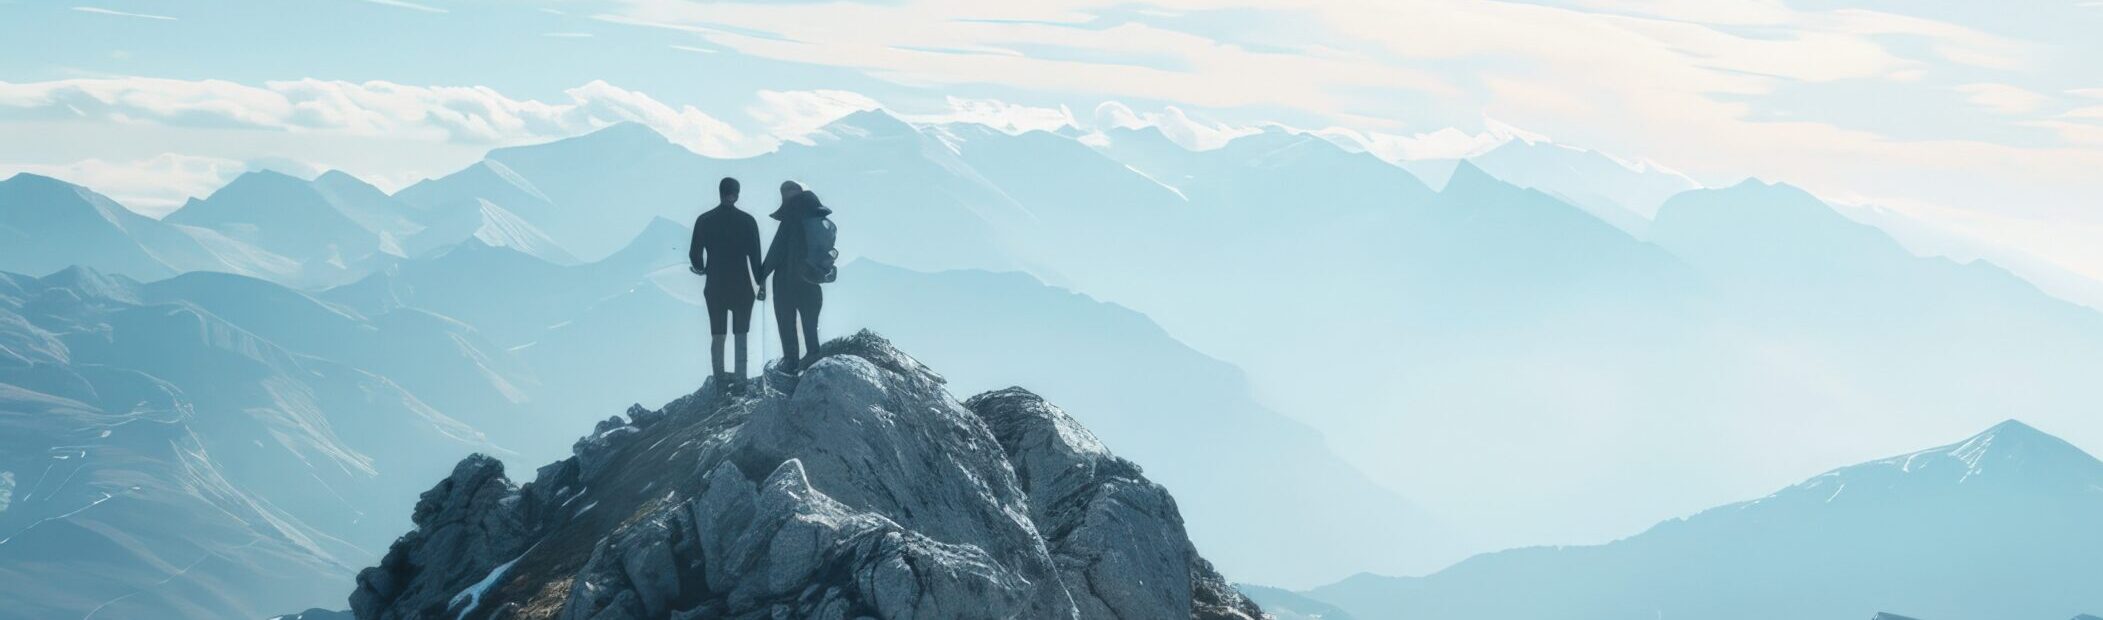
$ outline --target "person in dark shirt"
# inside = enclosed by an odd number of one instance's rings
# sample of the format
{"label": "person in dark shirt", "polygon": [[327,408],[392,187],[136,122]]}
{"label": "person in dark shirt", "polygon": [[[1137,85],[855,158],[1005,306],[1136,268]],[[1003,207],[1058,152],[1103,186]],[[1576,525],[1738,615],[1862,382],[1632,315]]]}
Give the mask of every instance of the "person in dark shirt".
{"label": "person in dark shirt", "polygon": [[[747,371],[747,340],[755,298],[755,284],[764,280],[757,221],[736,206],[740,191],[739,181],[726,176],[719,184],[720,204],[697,217],[690,246],[691,271],[705,277],[704,293],[711,332],[711,368],[719,382],[725,380],[723,358],[727,331],[735,334],[735,381],[732,389],[742,389]],[[765,298],[762,288],[757,298]]]}
{"label": "person in dark shirt", "polygon": [[[779,222],[764,261],[762,274],[771,274],[774,291],[774,310],[784,353],[782,369],[787,372],[798,372],[816,361],[819,354],[818,320],[823,304],[822,287],[807,276],[804,258],[806,254],[804,219],[828,215],[831,211],[819,202],[816,195],[793,181],[787,181],[780,186],[784,205],[770,216]],[[799,358],[798,334],[799,318],[805,357]],[[765,281],[762,277],[762,296],[765,292]]]}

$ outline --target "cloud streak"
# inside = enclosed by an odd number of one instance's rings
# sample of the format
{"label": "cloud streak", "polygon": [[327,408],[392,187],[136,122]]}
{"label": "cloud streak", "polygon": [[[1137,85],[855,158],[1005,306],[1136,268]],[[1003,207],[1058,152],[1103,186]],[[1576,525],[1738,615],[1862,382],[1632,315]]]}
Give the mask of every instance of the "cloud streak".
{"label": "cloud streak", "polygon": [[2012,85],[1995,83],[1972,83],[1957,87],[1958,91],[1967,95],[1967,100],[1976,105],[2008,115],[2020,115],[2036,111],[2052,101],[2050,97]]}
{"label": "cloud streak", "polygon": [[881,104],[862,94],[839,90],[771,91],[762,90],[756,94],[756,103],[745,108],[745,112],[775,137],[785,141],[811,144],[810,136],[825,125],[855,112],[882,108]]}
{"label": "cloud streak", "polygon": [[120,11],[106,8],[86,6],[73,6],[71,10],[86,13],[164,21],[179,21],[176,17],[162,15]]}
{"label": "cloud streak", "polygon": [[402,0],[358,0],[366,3],[390,7],[406,9],[430,13],[449,13],[448,9]]}

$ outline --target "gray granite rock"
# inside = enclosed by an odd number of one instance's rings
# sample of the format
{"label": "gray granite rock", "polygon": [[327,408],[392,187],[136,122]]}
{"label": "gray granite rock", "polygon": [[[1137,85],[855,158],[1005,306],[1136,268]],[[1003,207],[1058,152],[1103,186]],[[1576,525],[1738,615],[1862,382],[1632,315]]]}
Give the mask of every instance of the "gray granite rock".
{"label": "gray granite rock", "polygon": [[396,542],[378,567],[367,568],[358,574],[358,587],[351,598],[352,611],[358,618],[421,618],[438,616],[451,608],[458,593],[481,580],[496,567],[516,558],[529,541],[518,488],[505,476],[501,461],[479,454],[461,461],[448,478],[420,497],[411,520],[417,527]]}
{"label": "gray granite rock", "polygon": [[788,382],[746,386],[742,397],[714,383],[657,411],[637,408],[601,423],[574,447],[573,457],[547,466],[523,489],[510,484],[493,458],[472,456],[419,502],[413,531],[398,540],[380,565],[362,572],[351,604],[357,618],[556,618],[581,620],[661,618],[1255,618],[1262,613],[1232,589],[1191,548],[1172,498],[1056,408],[1021,390],[1006,390],[959,403],[945,391],[943,378],[866,331],[826,344],[823,359]]}
{"label": "gray granite rock", "polygon": [[966,405],[989,425],[1011,461],[1030,503],[1031,519],[1040,528],[1069,591],[1084,618],[1259,618],[1262,612],[1223,579],[1189,543],[1177,505],[1166,489],[1145,479],[1137,465],[1117,457],[1071,416],[1025,389],[1011,388],[975,396]]}

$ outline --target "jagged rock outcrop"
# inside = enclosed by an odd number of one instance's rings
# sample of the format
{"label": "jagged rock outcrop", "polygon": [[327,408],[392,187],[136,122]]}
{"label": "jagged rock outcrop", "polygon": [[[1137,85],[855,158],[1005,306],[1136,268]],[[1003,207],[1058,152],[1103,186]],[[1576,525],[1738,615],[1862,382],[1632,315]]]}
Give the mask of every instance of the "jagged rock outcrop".
{"label": "jagged rock outcrop", "polygon": [[357,618],[539,618],[589,620],[649,618],[1258,618],[1262,612],[1232,588],[1191,546],[1172,498],[1131,463],[1116,457],[1065,413],[1020,388],[987,393],[961,405],[944,391],[942,377],[867,332],[826,344],[825,358],[795,381],[748,385],[751,397],[734,397],[712,384],[657,411],[636,407],[604,422],[574,446],[574,456],[541,468],[534,482],[517,487],[493,458],[472,456],[422,498],[413,516],[416,529],[399,539],[379,566],[362,571],[350,603]]}
{"label": "jagged rock outcrop", "polygon": [[[1022,388],[1011,388],[974,396],[965,405],[987,423],[1006,452],[1029,502],[1030,516],[1044,534],[1062,578],[1084,618],[1170,617],[1229,618],[1258,616],[1260,612],[1199,556],[1187,538],[1175,501],[1164,488],[1145,479],[1137,465],[1111,454],[1093,435],[1063,411]],[[1129,610],[1150,610],[1146,616],[1132,616]]]}

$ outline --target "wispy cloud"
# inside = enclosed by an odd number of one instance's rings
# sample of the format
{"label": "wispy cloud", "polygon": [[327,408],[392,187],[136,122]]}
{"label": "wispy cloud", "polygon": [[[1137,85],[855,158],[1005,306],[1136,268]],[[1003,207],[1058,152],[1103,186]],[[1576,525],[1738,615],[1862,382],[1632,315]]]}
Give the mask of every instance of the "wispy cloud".
{"label": "wispy cloud", "polygon": [[403,0],[359,0],[367,3],[426,12],[433,13],[445,13],[449,12],[447,9]]}
{"label": "wispy cloud", "polygon": [[267,82],[260,87],[215,80],[197,81],[144,78],[112,78],[0,84],[0,122],[12,116],[43,117],[58,115],[110,123],[230,129],[264,129],[295,133],[419,139],[457,144],[500,145],[573,136],[618,122],[636,122],[650,126],[677,143],[704,154],[723,156],[747,155],[774,145],[771,139],[750,136],[692,106],[671,106],[642,93],[595,81],[564,91],[565,100],[514,99],[488,87],[421,87],[380,81],[354,82],[314,80]]}
{"label": "wispy cloud", "polygon": [[669,47],[675,50],[695,53],[712,54],[718,53],[717,50],[692,46],[674,44]]}
{"label": "wispy cloud", "polygon": [[2052,101],[2051,97],[2025,89],[2007,84],[1989,83],[1973,83],[1957,87],[1958,91],[1967,95],[1967,100],[1974,104],[2005,114],[2014,115],[2024,114],[2035,111]]}
{"label": "wispy cloud", "polygon": [[177,21],[178,18],[170,16],[122,11],[98,7],[84,6],[73,6],[72,10],[80,12],[107,15],[165,21]]}
{"label": "wispy cloud", "polygon": [[858,111],[882,108],[880,104],[871,98],[856,92],[832,90],[796,91],[763,91],[757,93],[758,102],[746,108],[746,113],[756,120],[772,134],[784,140],[809,143],[809,136],[827,124]]}
{"label": "wispy cloud", "polygon": [[1023,105],[999,100],[962,98],[951,96],[945,98],[949,111],[927,115],[903,115],[908,121],[939,123],[967,123],[987,126],[1011,134],[1017,134],[1033,131],[1054,131],[1064,128],[1081,126],[1074,114],[1064,106],[1053,108]]}

